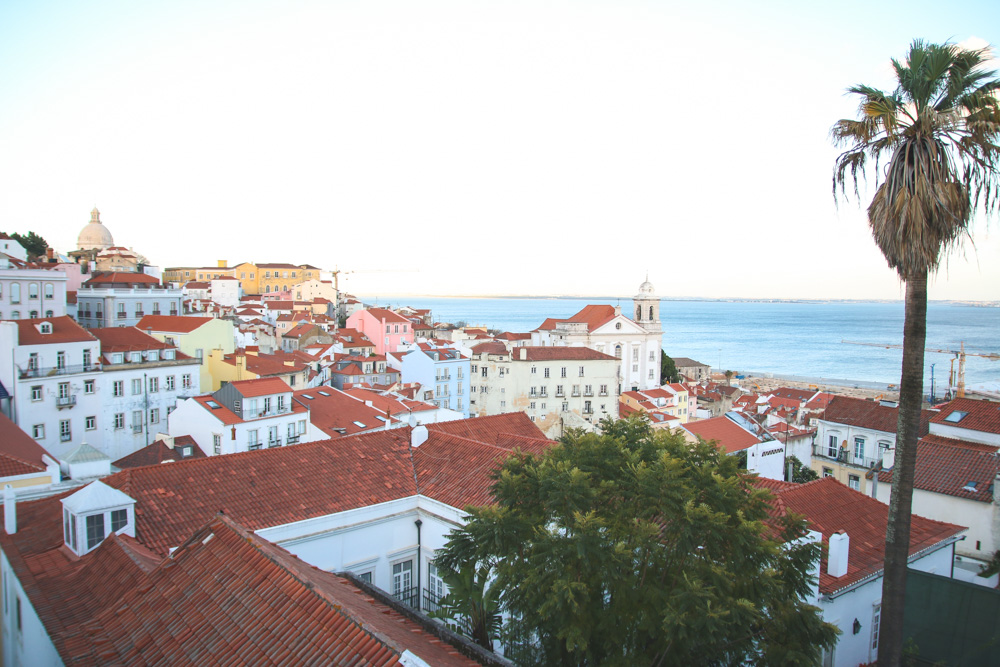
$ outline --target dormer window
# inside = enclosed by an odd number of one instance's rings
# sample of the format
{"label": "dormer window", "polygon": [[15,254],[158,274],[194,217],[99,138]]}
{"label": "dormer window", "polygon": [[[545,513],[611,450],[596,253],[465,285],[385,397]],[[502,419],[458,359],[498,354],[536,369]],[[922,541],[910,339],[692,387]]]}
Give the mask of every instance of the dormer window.
{"label": "dormer window", "polygon": [[141,352],[137,351],[130,352],[130,362],[134,363],[138,363],[142,361],[142,357]]}
{"label": "dormer window", "polygon": [[148,360],[151,361],[158,361],[159,359],[159,352],[156,350],[152,350],[148,351]]}
{"label": "dormer window", "polygon": [[111,360],[113,364],[119,364],[123,363],[124,359],[124,353],[111,353]]}
{"label": "dormer window", "polygon": [[50,323],[46,322],[42,322],[39,326],[40,333],[45,334],[52,334],[52,327]]}
{"label": "dormer window", "polygon": [[123,533],[134,537],[134,500],[126,494],[99,481],[92,483],[61,501],[64,509],[64,544],[77,555],[82,556],[98,547],[105,538],[114,533]]}
{"label": "dormer window", "polygon": [[171,360],[175,359],[175,351],[171,349],[168,349],[163,351],[163,358],[166,360]]}

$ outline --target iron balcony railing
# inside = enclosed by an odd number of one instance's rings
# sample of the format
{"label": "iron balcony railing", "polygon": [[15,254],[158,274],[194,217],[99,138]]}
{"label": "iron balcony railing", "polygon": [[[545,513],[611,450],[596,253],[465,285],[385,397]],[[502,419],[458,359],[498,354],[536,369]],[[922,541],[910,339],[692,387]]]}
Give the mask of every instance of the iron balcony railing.
{"label": "iron balcony railing", "polygon": [[86,372],[101,371],[101,365],[92,363],[90,364],[67,365],[52,367],[45,367],[35,368],[29,367],[25,369],[19,368],[19,379],[46,377]]}
{"label": "iron balcony railing", "polygon": [[282,442],[281,438],[276,438],[274,439],[269,439],[268,443],[268,447],[271,448],[276,447],[280,447]]}
{"label": "iron balcony railing", "polygon": [[77,404],[77,398],[74,394],[69,396],[61,397],[57,397],[57,409],[71,408]]}
{"label": "iron balcony railing", "polygon": [[440,608],[440,601],[443,596],[430,589],[424,588],[423,591],[423,603],[422,610],[430,613],[438,611]]}
{"label": "iron balcony railing", "polygon": [[853,466],[869,469],[877,463],[882,460],[882,456],[856,456],[853,450],[841,448],[831,448],[825,445],[813,445],[813,454],[822,458],[833,460]]}
{"label": "iron balcony railing", "polygon": [[263,444],[259,441],[251,441],[249,442],[248,443],[248,450],[259,450]]}
{"label": "iron balcony railing", "polygon": [[295,444],[299,442],[300,436],[298,435],[289,435],[286,439],[286,444]]}
{"label": "iron balcony railing", "polygon": [[393,592],[392,597],[415,609],[419,609],[420,597],[420,590],[416,587],[408,587],[410,588],[403,589]]}

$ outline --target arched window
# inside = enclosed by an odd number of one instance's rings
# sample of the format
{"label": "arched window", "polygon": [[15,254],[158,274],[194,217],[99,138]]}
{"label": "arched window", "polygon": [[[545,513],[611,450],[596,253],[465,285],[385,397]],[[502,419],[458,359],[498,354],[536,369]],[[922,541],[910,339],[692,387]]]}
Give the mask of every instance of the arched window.
{"label": "arched window", "polygon": [[641,322],[642,316],[641,306],[637,306],[636,309],[636,320]]}
{"label": "arched window", "polygon": [[21,299],[21,284],[16,282],[11,284],[10,294],[11,293],[10,299],[12,304],[20,303]]}
{"label": "arched window", "polygon": [[28,284],[29,299],[37,299],[39,295],[39,288],[38,283],[33,282]]}
{"label": "arched window", "polygon": [[29,314],[29,318],[32,319],[37,319],[38,317],[38,311],[32,310]]}
{"label": "arched window", "polygon": [[270,293],[271,289],[270,290],[270,285],[266,285],[265,287],[265,291],[266,293]]}
{"label": "arched window", "polygon": [[622,358],[622,346],[620,345],[616,345],[615,348],[615,356],[618,360]]}
{"label": "arched window", "polygon": [[54,298],[54,287],[52,283],[46,283],[45,285],[44,292],[45,298]]}
{"label": "arched window", "polygon": [[48,318],[52,318],[54,315],[52,310],[47,310],[45,313],[45,317]]}
{"label": "arched window", "polygon": [[650,306],[649,309],[649,318],[647,318],[651,321],[654,320],[654,310],[653,306]]}

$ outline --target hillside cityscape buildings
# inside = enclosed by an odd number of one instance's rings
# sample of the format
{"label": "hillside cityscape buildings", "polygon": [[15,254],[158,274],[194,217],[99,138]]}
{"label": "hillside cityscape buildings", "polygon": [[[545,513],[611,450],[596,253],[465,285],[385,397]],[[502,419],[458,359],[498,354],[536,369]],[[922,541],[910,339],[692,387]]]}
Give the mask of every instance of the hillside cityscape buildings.
{"label": "hillside cityscape buildings", "polygon": [[[782,510],[802,514],[824,550],[809,599],[842,634],[823,664],[856,665],[874,660],[878,645],[881,569],[898,408],[893,396],[861,397],[834,387],[768,385],[662,349],[670,318],[649,279],[642,281],[630,303],[587,305],[567,318],[547,317],[530,331],[500,331],[481,326],[436,321],[427,309],[380,307],[339,290],[336,270],[284,262],[158,268],[142,253],[118,245],[95,207],[74,249],[31,258],[13,238],[0,237],[0,350],[0,437],[0,483],[4,488],[5,531],[1,534],[4,664],[41,664],[175,661],[209,649],[247,661],[279,661],[286,646],[299,646],[296,661],[343,662],[378,654],[392,664],[506,664],[429,616],[448,589],[433,560],[472,506],[490,504],[491,473],[514,451],[540,455],[570,434],[601,431],[601,421],[641,417],[655,429],[710,443],[739,461]],[[976,576],[1000,549],[1000,401],[961,395],[928,405],[921,420],[910,568],[989,588],[997,579]],[[195,631],[157,639],[156,630],[195,616]],[[249,608],[253,620],[244,623],[232,607]],[[280,640],[253,639],[264,628]]]}

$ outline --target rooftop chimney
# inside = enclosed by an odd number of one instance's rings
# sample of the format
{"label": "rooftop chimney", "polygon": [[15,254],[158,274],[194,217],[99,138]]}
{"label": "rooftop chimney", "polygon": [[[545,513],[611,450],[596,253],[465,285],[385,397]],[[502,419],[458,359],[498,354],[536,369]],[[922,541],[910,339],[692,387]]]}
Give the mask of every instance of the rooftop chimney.
{"label": "rooftop chimney", "polygon": [[421,425],[411,429],[411,446],[415,448],[427,441],[428,437],[428,431],[427,426]]}
{"label": "rooftop chimney", "polygon": [[830,536],[829,540],[828,559],[828,575],[835,577],[841,577],[847,574],[848,568],[849,542],[849,536],[842,530],[840,530]]}
{"label": "rooftop chimney", "polygon": [[10,484],[6,484],[3,491],[4,507],[4,529],[7,534],[13,534],[17,532],[16,511],[16,494],[13,488]]}

